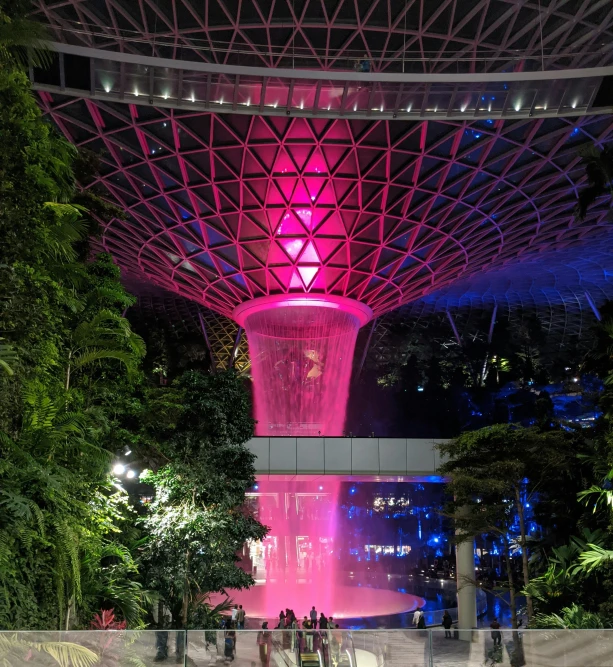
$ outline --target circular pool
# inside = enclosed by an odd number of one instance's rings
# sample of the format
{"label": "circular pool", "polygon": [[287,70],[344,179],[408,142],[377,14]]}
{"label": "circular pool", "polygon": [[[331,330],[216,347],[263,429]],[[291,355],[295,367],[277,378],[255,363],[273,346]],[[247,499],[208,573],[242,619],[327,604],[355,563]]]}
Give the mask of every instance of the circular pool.
{"label": "circular pool", "polygon": [[[242,604],[249,618],[266,619],[276,619],[281,609],[292,608],[299,619],[308,614],[313,605],[319,613],[339,619],[385,616],[410,612],[426,604],[424,599],[415,595],[384,589],[355,586],[334,586],[324,598],[317,588],[308,584],[295,584],[289,585],[270,583],[263,585],[257,585],[247,590],[237,591],[228,591],[228,596],[237,604]],[[215,605],[226,598],[220,594],[215,594],[211,600]]]}

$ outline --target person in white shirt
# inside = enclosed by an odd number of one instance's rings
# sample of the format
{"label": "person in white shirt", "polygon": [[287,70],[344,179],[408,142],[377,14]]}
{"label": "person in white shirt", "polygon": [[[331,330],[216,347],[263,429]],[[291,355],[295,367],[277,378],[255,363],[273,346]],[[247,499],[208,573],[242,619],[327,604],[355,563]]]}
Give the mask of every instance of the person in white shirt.
{"label": "person in white shirt", "polygon": [[425,620],[423,611],[421,609],[417,609],[414,614],[413,619],[413,624],[416,628],[421,629],[425,629]]}
{"label": "person in white shirt", "polygon": [[238,605],[235,604],[231,612],[231,619],[233,624],[236,623],[238,614]]}

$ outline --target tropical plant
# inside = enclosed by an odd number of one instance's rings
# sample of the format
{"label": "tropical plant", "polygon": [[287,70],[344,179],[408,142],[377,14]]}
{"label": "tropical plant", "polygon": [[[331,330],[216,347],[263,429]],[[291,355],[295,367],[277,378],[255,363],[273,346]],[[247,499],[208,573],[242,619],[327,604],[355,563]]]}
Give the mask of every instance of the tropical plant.
{"label": "tropical plant", "polygon": [[124,317],[106,309],[98,311],[91,320],[80,322],[72,333],[67,343],[67,361],[65,377],[65,390],[70,388],[72,376],[77,372],[88,366],[96,364],[104,360],[114,360],[123,364],[127,372],[135,372],[139,361],[144,356],[145,348],[144,343],[140,337],[132,331],[129,322]]}
{"label": "tropical plant", "polygon": [[613,151],[610,146],[604,146],[601,150],[596,146],[589,144],[580,149],[579,153],[585,170],[587,185],[580,190],[575,210],[576,217],[581,220],[585,219],[588,210],[599,198],[606,197],[610,200],[613,194]]}
{"label": "tropical plant", "polygon": [[601,629],[609,626],[600,615],[586,610],[576,604],[562,608],[559,613],[545,614],[536,614],[533,620],[533,627],[545,629]]}
{"label": "tropical plant", "polygon": [[126,621],[116,621],[113,609],[102,609],[99,613],[95,614],[90,626],[91,630],[126,630]]}
{"label": "tropical plant", "polygon": [[90,667],[98,662],[98,656],[88,648],[71,642],[53,641],[42,641],[38,642],[25,640],[18,635],[6,635],[0,635],[0,667],[27,667],[40,661],[44,664],[48,664],[44,656],[48,656],[58,667]]}
{"label": "tropical plant", "polygon": [[216,604],[212,603],[210,593],[199,593],[194,598],[190,621],[190,625],[195,628],[210,629],[217,629],[221,627],[222,620],[231,610],[234,605],[234,601],[229,597]]}
{"label": "tropical plant", "polygon": [[585,526],[580,536],[573,536],[569,544],[551,548],[546,557],[547,566],[546,571],[537,576],[533,576],[524,590],[525,594],[530,596],[545,608],[560,607],[560,603],[576,598],[577,587],[585,586],[586,576],[589,572],[581,562],[581,557],[590,547],[602,544],[607,537],[605,532],[601,530],[592,531]]}
{"label": "tropical plant", "polygon": [[[0,343],[0,368],[7,374],[12,376],[14,373],[11,366],[13,364],[17,361],[18,357],[16,352],[11,345],[7,344]],[[4,338],[0,337],[0,341],[4,340]]]}
{"label": "tropical plant", "polygon": [[237,552],[246,540],[264,538],[267,529],[257,522],[245,506],[245,492],[254,482],[253,456],[244,446],[244,442],[252,436],[254,423],[250,415],[249,399],[241,380],[233,370],[210,376],[188,371],[177,385],[182,392],[183,410],[173,434],[167,442],[159,446],[165,459],[157,470],[144,473],[140,479],[154,487],[156,495],[142,524],[149,538],[143,553],[143,563],[147,585],[159,591],[172,615],[173,627],[188,627],[196,610],[202,607],[204,594],[229,588],[244,588],[253,584],[252,577],[237,566]]}
{"label": "tropical plant", "polygon": [[[542,432],[534,428],[527,429],[504,424],[465,433],[452,441],[438,446],[448,460],[441,468],[440,473],[449,477],[448,492],[455,499],[449,504],[448,513],[454,518],[462,540],[474,539],[477,535],[489,534],[505,544],[505,554],[509,556],[512,547],[521,556],[523,584],[526,594],[528,620],[534,616],[529,559],[532,545],[527,527],[526,508],[536,504],[552,502],[550,490],[568,482],[572,477],[577,466],[577,451],[580,447],[581,436],[559,430]],[[512,565],[507,564],[508,587],[513,624],[516,620],[514,604],[517,587]]]}
{"label": "tropical plant", "polygon": [[12,7],[11,16],[0,9],[0,64],[5,67],[9,66],[26,67],[31,64],[37,67],[48,67],[52,61],[53,55],[49,45],[50,39],[48,31],[43,24],[32,21],[27,18],[27,3],[14,2]]}

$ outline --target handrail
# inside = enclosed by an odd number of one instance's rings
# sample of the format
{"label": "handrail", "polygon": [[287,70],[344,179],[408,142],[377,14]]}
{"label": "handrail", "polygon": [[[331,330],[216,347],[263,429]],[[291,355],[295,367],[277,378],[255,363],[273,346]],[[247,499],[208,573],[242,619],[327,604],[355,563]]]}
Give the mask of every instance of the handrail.
{"label": "handrail", "polygon": [[[141,32],[112,26],[106,26],[78,21],[65,21],[65,23],[74,23],[76,27],[53,26],[54,30],[66,35],[75,35],[80,37],[97,38],[125,44],[140,44],[155,48],[171,48],[199,52],[239,54],[271,59],[283,57],[333,61],[340,59],[347,60],[363,58],[364,49],[339,48],[322,51],[312,47],[294,46],[289,53],[286,46],[279,46],[277,50],[270,50],[271,45],[254,43],[249,50],[222,40],[207,40],[185,36],[185,42],[177,44],[176,40],[154,34],[149,37],[143,37]],[[377,63],[406,62],[434,63],[441,65],[457,63],[497,62],[504,63],[513,60],[522,61],[533,60],[541,66],[545,61],[590,56],[605,55],[611,51],[607,44],[603,44],[601,48],[589,51],[570,51],[558,52],[556,46],[539,48],[537,53],[526,54],[525,49],[500,49],[492,47],[486,48],[480,47],[481,55],[472,55],[475,51],[470,48],[470,56],[460,51],[441,57],[438,51],[423,51],[424,57],[384,55],[390,51],[368,49],[368,57]]]}
{"label": "handrail", "polygon": [[[275,631],[273,628],[271,639],[271,644],[276,650],[278,654],[280,654],[283,661],[287,667],[296,667],[298,663],[294,665],[287,655],[284,647],[282,642],[275,638]],[[282,632],[287,632],[287,630],[283,630]],[[294,640],[294,644],[296,643]]]}
{"label": "handrail", "polygon": [[447,83],[451,84],[480,82],[485,83],[501,83],[597,78],[613,75],[613,65],[598,67],[563,70],[552,70],[528,72],[460,73],[401,73],[367,72],[294,69],[252,66],[225,65],[214,63],[189,61],[119,52],[54,42],[48,43],[52,50],[65,54],[81,56],[86,58],[138,65],[158,68],[234,76],[246,75],[258,77],[274,77],[280,79],[343,81],[394,83]]}

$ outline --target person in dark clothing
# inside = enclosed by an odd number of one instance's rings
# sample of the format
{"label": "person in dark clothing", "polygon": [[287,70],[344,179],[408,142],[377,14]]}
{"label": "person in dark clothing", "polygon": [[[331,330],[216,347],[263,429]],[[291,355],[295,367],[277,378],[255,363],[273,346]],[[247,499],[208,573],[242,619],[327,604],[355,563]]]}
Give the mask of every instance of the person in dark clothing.
{"label": "person in dark clothing", "polygon": [[272,638],[271,633],[268,629],[268,622],[263,622],[261,631],[257,634],[257,644],[258,644],[260,660],[262,667],[268,667],[270,663],[270,657],[272,645]]}
{"label": "person in dark clothing", "polygon": [[501,644],[502,635],[500,629],[501,627],[497,619],[494,619],[490,625],[491,631],[491,636],[494,642],[494,646],[500,646]]}
{"label": "person in dark clothing", "polygon": [[445,630],[445,638],[452,638],[451,630],[452,624],[452,620],[451,616],[446,609],[442,618],[442,625]]}
{"label": "person in dark clothing", "polygon": [[323,612],[321,612],[319,620],[319,628],[322,630],[327,630],[328,626],[328,620],[325,616]]}
{"label": "person in dark clothing", "polygon": [[234,629],[234,625],[232,622],[229,629],[225,631],[224,636],[224,662],[228,663],[233,661],[235,656],[234,654],[236,639],[236,633]]}

